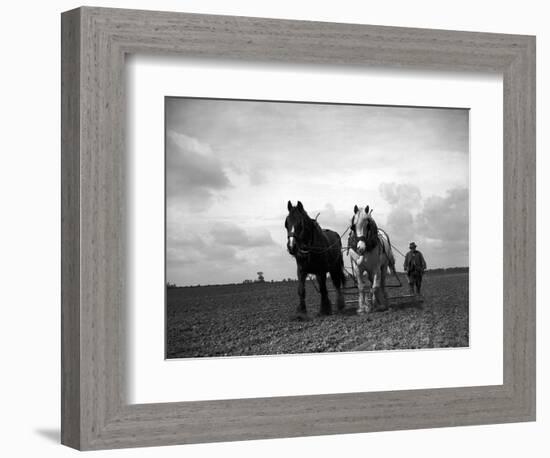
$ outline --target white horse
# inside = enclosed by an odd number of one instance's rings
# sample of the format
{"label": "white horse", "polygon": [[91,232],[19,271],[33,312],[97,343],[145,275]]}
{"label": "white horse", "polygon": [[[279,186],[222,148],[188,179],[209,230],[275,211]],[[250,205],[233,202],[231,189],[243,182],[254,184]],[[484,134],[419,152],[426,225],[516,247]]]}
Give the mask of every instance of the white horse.
{"label": "white horse", "polygon": [[[350,242],[348,246],[354,275],[357,280],[359,293],[357,314],[369,313],[373,304],[376,310],[382,311],[387,309],[386,276],[389,270],[395,274],[395,262],[389,238],[386,232],[378,228],[372,216],[372,211],[368,205],[364,208],[360,208],[355,204],[351,225]],[[367,284],[363,276],[367,276],[371,286],[371,298],[367,292]]]}

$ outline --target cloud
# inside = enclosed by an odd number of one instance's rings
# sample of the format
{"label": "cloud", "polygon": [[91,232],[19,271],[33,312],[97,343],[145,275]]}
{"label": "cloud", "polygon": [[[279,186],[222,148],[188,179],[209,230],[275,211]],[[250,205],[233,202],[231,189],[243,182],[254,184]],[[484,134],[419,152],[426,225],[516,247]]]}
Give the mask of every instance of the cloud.
{"label": "cloud", "polygon": [[382,183],[379,188],[380,194],[390,205],[390,210],[382,227],[389,233],[393,244],[401,250],[406,251],[409,242],[415,240],[425,257],[429,267],[468,266],[469,250],[469,192],[467,188],[459,187],[449,189],[442,195],[432,195],[422,200],[419,188],[409,184]]}
{"label": "cloud", "polygon": [[292,276],[295,270],[295,265],[292,259],[286,253],[284,247],[276,244],[267,230],[261,230],[256,233],[251,233],[234,224],[228,223],[217,223],[213,229],[200,235],[193,233],[191,229],[180,235],[168,235],[167,242],[167,281],[181,285],[239,283],[246,279],[255,278],[257,271],[265,271],[267,279],[273,278],[277,279]]}
{"label": "cloud", "polygon": [[391,182],[393,183],[381,183],[379,186],[379,191],[383,199],[393,206],[404,207],[416,207],[420,204],[422,196],[420,190],[417,186],[410,184],[398,184]]}
{"label": "cloud", "polygon": [[168,271],[172,272],[176,271],[185,272],[185,276],[192,274],[192,270],[197,268],[197,266],[211,266],[210,260],[215,259],[217,267],[223,268],[233,264],[237,261],[238,256],[238,252],[235,247],[224,245],[213,244],[201,237],[195,234],[191,234],[183,237],[168,237],[167,242],[167,259]]}
{"label": "cloud", "polygon": [[254,277],[257,270],[265,271],[267,279],[295,276],[295,262],[286,251],[286,232],[283,225],[287,200],[301,200],[312,218],[320,212],[318,220],[321,226],[342,233],[349,225],[354,205],[370,205],[380,226],[387,229],[396,246],[404,250],[411,239],[420,243],[431,267],[461,265],[468,253],[467,243],[430,237],[444,231],[437,218],[438,199],[431,200],[429,195],[446,199],[448,189],[468,186],[468,110],[215,100],[209,99],[166,98],[167,193],[166,214],[168,249],[174,258],[168,265],[168,280],[183,284],[235,282]]}
{"label": "cloud", "polygon": [[256,166],[251,167],[249,171],[249,181],[252,186],[259,186],[264,184],[268,181],[266,173],[263,166],[258,165],[254,165]]}
{"label": "cloud", "polygon": [[334,207],[331,203],[326,203],[324,207],[310,215],[310,216],[315,217],[319,213],[318,221],[323,228],[333,230],[341,234],[350,224],[353,209],[351,207],[348,212],[344,211],[336,211]]}
{"label": "cloud", "polygon": [[420,189],[414,185],[406,183],[398,184],[393,182],[389,183],[384,182],[379,185],[379,192],[382,197],[391,207],[386,219],[386,224],[384,227],[391,236],[394,242],[401,246],[405,246],[413,239],[418,238],[413,210],[422,204],[422,197]]}
{"label": "cloud", "polygon": [[249,233],[239,226],[232,223],[217,223],[212,228],[210,233],[216,245],[221,244],[243,248],[264,247],[263,246],[275,245],[275,242],[267,229],[256,229],[254,233]]}
{"label": "cloud", "polygon": [[411,211],[405,208],[395,208],[388,213],[385,229],[391,234],[399,234],[398,238],[404,242],[412,240],[415,234],[415,230],[414,217]]}
{"label": "cloud", "polygon": [[185,134],[168,131],[166,139],[167,199],[176,199],[181,203],[192,206],[196,211],[208,206],[216,191],[223,190],[232,186],[221,161],[216,156],[209,145]]}
{"label": "cloud", "polygon": [[437,196],[432,196],[426,199],[422,211],[416,216],[418,231],[428,238],[447,241],[459,241],[463,242],[468,240],[469,232],[469,191],[465,188],[456,188],[447,191],[445,197]]}
{"label": "cloud", "polygon": [[198,235],[186,233],[179,236],[168,235],[166,243],[167,260],[168,266],[183,266],[196,264],[201,262],[204,258],[205,254],[208,249],[208,244]]}

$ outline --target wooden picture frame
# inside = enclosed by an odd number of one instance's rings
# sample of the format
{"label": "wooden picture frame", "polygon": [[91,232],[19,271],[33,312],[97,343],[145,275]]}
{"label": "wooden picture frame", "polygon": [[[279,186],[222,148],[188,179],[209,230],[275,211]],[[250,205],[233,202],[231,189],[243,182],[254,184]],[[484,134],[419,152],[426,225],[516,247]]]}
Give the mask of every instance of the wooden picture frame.
{"label": "wooden picture frame", "polygon": [[[535,37],[527,36],[236,17],[83,7],[62,14],[62,444],[82,450],[301,436],[526,421],[535,420]],[[503,74],[504,96],[504,302],[503,385],[450,388],[134,405],[127,403],[125,360],[125,255],[125,54],[147,53],[299,63],[317,63],[499,72]]]}

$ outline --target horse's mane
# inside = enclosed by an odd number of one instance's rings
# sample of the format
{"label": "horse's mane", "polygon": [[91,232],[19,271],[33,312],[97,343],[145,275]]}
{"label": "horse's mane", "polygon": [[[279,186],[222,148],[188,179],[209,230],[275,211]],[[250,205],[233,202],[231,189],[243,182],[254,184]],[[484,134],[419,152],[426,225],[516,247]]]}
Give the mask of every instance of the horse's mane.
{"label": "horse's mane", "polygon": [[366,240],[365,245],[366,243],[366,251],[370,251],[376,247],[379,242],[378,233],[378,228],[376,223],[374,219],[369,215],[367,217],[368,222],[366,223],[371,225],[370,230],[367,231]]}
{"label": "horse's mane", "polygon": [[310,217],[304,208],[299,208],[295,207],[304,220],[304,224],[307,225],[307,229],[309,233],[309,239],[308,243],[315,244],[315,234],[322,236],[323,230],[319,224],[316,219]]}

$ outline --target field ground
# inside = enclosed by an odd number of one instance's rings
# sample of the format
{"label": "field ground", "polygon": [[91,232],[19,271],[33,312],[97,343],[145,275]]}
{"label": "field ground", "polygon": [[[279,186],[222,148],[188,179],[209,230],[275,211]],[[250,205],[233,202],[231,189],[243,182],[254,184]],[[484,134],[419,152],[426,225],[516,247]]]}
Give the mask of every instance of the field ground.
{"label": "field ground", "polygon": [[[468,319],[469,287],[467,273],[425,274],[423,288],[424,302],[421,307],[410,303],[392,307],[387,312],[372,312],[369,318],[354,313],[357,304],[347,305],[345,313],[336,313],[335,298],[331,296],[334,312],[331,316],[317,317],[320,299],[311,282],[307,282],[306,302],[310,319],[306,321],[292,321],[298,300],[296,282],[276,282],[179,288],[168,288],[167,293],[167,358],[260,355],[299,353],[405,349],[449,347],[464,347],[469,345],[469,323]],[[403,276],[403,288],[389,288],[389,295],[404,294],[408,289]]]}

